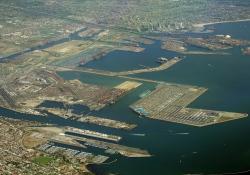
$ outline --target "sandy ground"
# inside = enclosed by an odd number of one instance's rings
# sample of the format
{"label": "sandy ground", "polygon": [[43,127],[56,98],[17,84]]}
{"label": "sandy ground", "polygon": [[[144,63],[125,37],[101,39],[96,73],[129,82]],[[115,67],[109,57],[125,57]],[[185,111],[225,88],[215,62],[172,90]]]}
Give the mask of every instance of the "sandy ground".
{"label": "sandy ground", "polygon": [[138,87],[142,84],[141,83],[133,81],[125,81],[125,82],[115,87],[117,89],[125,90],[128,91]]}

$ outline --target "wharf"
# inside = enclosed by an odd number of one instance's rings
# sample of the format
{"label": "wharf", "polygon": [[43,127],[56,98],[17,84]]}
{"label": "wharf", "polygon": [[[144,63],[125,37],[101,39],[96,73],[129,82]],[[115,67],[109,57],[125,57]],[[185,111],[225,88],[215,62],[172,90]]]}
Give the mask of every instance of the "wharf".
{"label": "wharf", "polygon": [[218,111],[198,109],[185,108],[201,95],[206,92],[206,89],[201,87],[187,86],[181,85],[161,84],[152,92],[150,94],[139,100],[130,106],[131,109],[140,115],[146,116],[146,117],[159,120],[178,123],[200,127],[228,121],[245,117],[247,117],[247,114],[235,113]]}
{"label": "wharf", "polygon": [[99,117],[91,116],[83,116],[85,117],[81,117],[77,120],[80,122],[89,123],[98,125],[117,129],[131,130],[135,128],[136,126],[135,124],[131,124],[115,120],[108,119]]}
{"label": "wharf", "polygon": [[81,141],[85,143],[85,145],[91,146],[103,149],[109,150],[113,150],[113,151],[118,153],[124,156],[129,157],[148,157],[152,156],[147,152],[149,151],[139,149],[137,148],[130,147],[117,144],[113,143],[106,142],[97,140],[90,139],[82,137],[73,136],[71,135],[67,135],[67,136],[79,141]]}
{"label": "wharf", "polygon": [[132,70],[128,71],[115,72],[100,70],[83,67],[79,68],[60,67],[55,67],[57,71],[74,71],[87,73],[99,75],[106,76],[124,76],[136,74],[142,73],[153,72],[165,70],[171,67],[176,64],[180,61],[182,60],[182,58],[176,57],[175,57],[157,67],[148,68]]}
{"label": "wharf", "polygon": [[71,133],[78,134],[86,136],[88,136],[101,139],[112,141],[119,142],[122,138],[122,137],[114,135],[104,134],[106,133],[101,133],[94,131],[87,130],[83,129],[74,128],[70,127],[67,127],[65,130],[65,132],[69,132]]}
{"label": "wharf", "polygon": [[51,154],[61,154],[66,156],[70,158],[74,158],[79,159],[87,163],[92,163],[99,164],[104,163],[107,159],[108,161],[109,157],[101,155],[94,155],[91,153],[86,152],[78,150],[67,148],[60,146],[56,145],[52,142],[39,146],[38,150]]}
{"label": "wharf", "polygon": [[116,76],[123,76],[135,74],[144,73],[151,72],[155,72],[165,70],[171,67],[176,64],[180,61],[182,60],[182,58],[176,57],[174,58],[173,58],[157,67],[149,68],[134,70],[128,71],[118,72],[117,71]]}
{"label": "wharf", "polygon": [[42,112],[50,113],[66,119],[76,120],[83,123],[95,124],[96,125],[103,126],[111,128],[127,130],[131,130],[135,128],[137,125],[116,120],[100,117],[87,115],[85,116],[72,113],[72,112],[73,111],[59,108],[44,108],[42,107],[38,109]]}
{"label": "wharf", "polygon": [[125,81],[124,83],[120,84],[114,88],[127,91],[129,91],[138,87],[143,83],[141,83],[133,81]]}

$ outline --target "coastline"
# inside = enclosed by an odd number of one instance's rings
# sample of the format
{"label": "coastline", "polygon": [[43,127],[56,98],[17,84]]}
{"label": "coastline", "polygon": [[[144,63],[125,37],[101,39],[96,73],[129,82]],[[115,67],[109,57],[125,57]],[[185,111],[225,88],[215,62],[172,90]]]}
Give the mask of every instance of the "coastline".
{"label": "coastline", "polygon": [[97,164],[86,164],[86,169],[89,171],[89,175],[104,175],[104,173],[102,172],[99,171],[101,170],[98,171],[95,166],[97,166]]}
{"label": "coastline", "polygon": [[205,26],[217,24],[230,23],[234,23],[241,22],[250,21],[250,17],[249,19],[234,20],[225,21],[211,22],[207,23],[193,24],[193,27],[202,28],[206,27]]}

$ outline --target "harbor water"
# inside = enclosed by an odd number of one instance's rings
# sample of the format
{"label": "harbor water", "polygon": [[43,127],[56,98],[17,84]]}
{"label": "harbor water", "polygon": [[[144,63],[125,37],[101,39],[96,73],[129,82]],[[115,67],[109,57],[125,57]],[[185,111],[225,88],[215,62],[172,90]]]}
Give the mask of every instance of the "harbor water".
{"label": "harbor water", "polygon": [[[98,131],[122,136],[121,144],[148,150],[153,156],[149,158],[128,158],[116,155],[110,156],[111,160],[118,159],[114,163],[106,165],[92,165],[89,167],[98,174],[107,174],[111,173],[125,175],[168,175],[197,174],[201,173],[208,174],[216,174],[241,171],[250,169],[250,142],[249,138],[250,132],[250,122],[249,118],[242,119],[216,125],[200,128],[167,122],[165,122],[138,117],[128,106],[139,99],[142,93],[155,88],[156,84],[152,83],[144,83],[143,85],[128,94],[115,104],[96,112],[90,112],[94,115],[137,124],[137,128],[129,132],[118,130],[67,120],[53,116],[45,117],[35,117],[31,115],[19,114],[8,110],[0,109],[0,114],[7,117],[19,118],[39,121],[61,125],[73,126],[86,129],[92,129]],[[240,48],[229,49],[230,55],[189,55],[183,60],[169,69],[163,71],[139,74],[132,76],[143,78],[163,81],[171,83],[175,83],[202,86],[209,90],[188,107],[226,111],[233,112],[250,113],[250,56],[242,56]],[[90,62],[85,66],[93,68],[114,71],[129,70],[143,67],[140,66],[157,66],[156,59],[160,57],[169,57],[178,56],[179,54],[162,50],[159,41],[155,41],[152,45],[141,45],[146,48],[144,52],[138,53],[119,51],[115,51],[106,55],[101,59]],[[215,31],[208,35],[223,34],[227,34],[239,39],[250,39],[250,22],[233,23],[219,24],[208,26]],[[79,79],[84,82],[112,87],[126,80],[119,78],[103,77],[86,73],[72,72],[60,72],[59,75],[66,79]],[[77,106],[72,106],[77,113],[85,113],[89,112],[87,107]],[[46,105],[61,105],[47,103]]]}

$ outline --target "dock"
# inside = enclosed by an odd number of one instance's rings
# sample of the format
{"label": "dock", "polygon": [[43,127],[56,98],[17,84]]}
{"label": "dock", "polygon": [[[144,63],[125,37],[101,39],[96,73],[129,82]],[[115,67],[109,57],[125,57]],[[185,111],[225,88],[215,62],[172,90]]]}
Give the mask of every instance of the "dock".
{"label": "dock", "polygon": [[187,106],[197,99],[201,95],[206,92],[207,89],[200,87],[182,85],[166,84],[161,84],[152,92],[146,96],[145,96],[130,106],[130,108],[138,114],[149,118],[154,119],[170,122],[178,123],[200,127],[229,121],[242,118],[247,117],[247,114],[227,112],[210,110],[196,109],[187,108]]}
{"label": "dock", "polygon": [[134,129],[137,125],[128,123],[115,120],[93,116],[83,116],[78,119],[79,122],[88,123],[94,124],[107,127],[118,129],[130,130]]}
{"label": "dock", "polygon": [[131,130],[138,126],[136,124],[128,123],[116,120],[100,117],[89,115],[79,115],[74,113],[70,110],[58,108],[47,108],[41,107],[40,106],[39,111],[44,112],[50,114],[57,115],[55,116],[61,117],[67,119],[79,121],[79,122],[93,124],[106,127],[118,129],[129,130]]}
{"label": "dock", "polygon": [[183,123],[195,126],[202,127],[215,124],[221,123],[233,120],[244,118],[248,116],[248,114],[241,113],[237,113],[220,111],[211,110],[197,109],[187,108],[183,108],[183,109],[179,111],[176,115],[177,116],[172,116],[176,123]]}
{"label": "dock", "polygon": [[95,147],[102,149],[108,150],[112,150],[112,151],[120,154],[126,157],[148,157],[152,156],[147,152],[149,151],[138,149],[140,148],[135,148],[126,146],[113,143],[106,142],[98,140],[91,139],[83,137],[74,136],[70,135],[67,135],[67,136],[79,141],[81,141],[85,143],[85,145]]}
{"label": "dock", "polygon": [[182,60],[182,58],[176,57],[175,57],[171,59],[157,67],[148,68],[142,69],[133,70],[129,71],[119,72],[116,73],[116,76],[123,76],[137,74],[142,73],[153,72],[162,71],[167,69],[171,67],[176,64]]}
{"label": "dock", "polygon": [[78,150],[67,148],[60,146],[56,145],[52,142],[39,146],[38,150],[51,154],[61,154],[66,156],[70,158],[75,158],[83,161],[87,163],[92,163],[99,164],[104,163],[107,159],[108,161],[109,157],[101,155],[94,155],[91,153],[86,152]]}
{"label": "dock", "polygon": [[120,84],[115,87],[117,89],[129,91],[138,87],[143,83],[141,83],[134,81],[125,81],[124,83]]}
{"label": "dock", "polygon": [[122,139],[122,137],[114,135],[104,134],[106,133],[101,133],[94,131],[87,130],[83,129],[74,128],[70,127],[66,127],[65,132],[68,132],[76,134],[80,134],[80,135],[92,137],[106,140],[118,142]]}
{"label": "dock", "polygon": [[150,67],[142,69],[131,70],[127,71],[115,72],[100,70],[83,67],[79,68],[75,68],[63,67],[53,67],[58,71],[74,71],[87,73],[99,75],[106,76],[124,76],[136,74],[151,72],[155,72],[165,70],[171,67],[176,64],[182,60],[182,58],[176,57],[173,58],[157,67]]}

